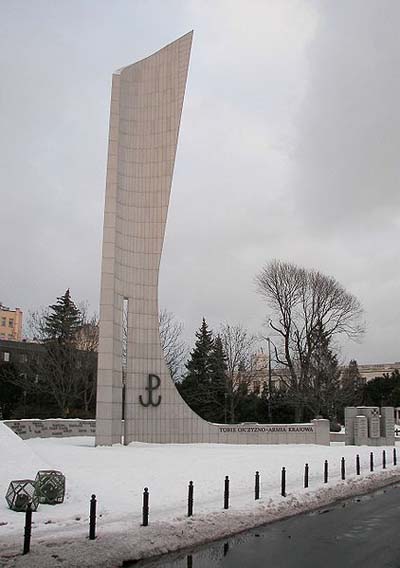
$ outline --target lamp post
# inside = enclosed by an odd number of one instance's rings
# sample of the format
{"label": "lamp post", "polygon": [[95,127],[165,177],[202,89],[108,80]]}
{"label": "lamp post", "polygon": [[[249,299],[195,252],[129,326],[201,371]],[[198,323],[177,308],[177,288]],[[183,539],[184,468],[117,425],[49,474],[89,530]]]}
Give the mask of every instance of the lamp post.
{"label": "lamp post", "polygon": [[267,337],[268,349],[268,417],[269,423],[272,423],[272,403],[271,399],[272,391],[272,379],[271,358],[271,349],[270,345],[271,341],[269,337]]}

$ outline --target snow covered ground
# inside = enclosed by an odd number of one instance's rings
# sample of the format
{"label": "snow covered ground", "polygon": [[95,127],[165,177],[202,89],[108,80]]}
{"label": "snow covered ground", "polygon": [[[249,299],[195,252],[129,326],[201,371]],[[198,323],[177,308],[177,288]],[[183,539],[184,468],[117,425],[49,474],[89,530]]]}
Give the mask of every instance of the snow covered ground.
{"label": "snow covered ground", "polygon": [[[239,532],[263,523],[324,505],[337,499],[368,491],[400,479],[400,466],[392,466],[393,448],[386,448],[388,467],[382,471],[382,448],[354,447],[334,444],[329,447],[311,445],[239,446],[214,444],[166,445],[134,443],[128,446],[94,447],[94,438],[35,439],[22,441],[0,422],[0,566],[52,566],[107,567],[119,566],[123,560],[140,558],[198,544]],[[41,505],[34,515],[31,553],[24,557],[20,556],[23,536],[24,515],[8,509],[4,497],[10,480],[28,477],[34,478],[38,469],[60,469],[67,477],[66,503],[56,506]],[[87,541],[89,502],[92,493],[96,494],[98,501],[98,538],[94,541]],[[141,527],[142,496],[144,487],[148,487],[150,494],[150,527]],[[188,481],[193,479],[195,487],[194,518],[186,518]],[[229,511],[223,511],[223,487],[226,474],[230,479],[231,498]],[[254,475],[258,469],[261,481],[261,500],[254,501]],[[287,498],[280,495],[281,466],[287,469]],[[304,463],[310,466],[309,490],[303,489]],[[340,480],[340,458],[346,458],[346,482]],[[323,463],[326,458],[329,463],[329,483],[323,484]],[[375,455],[375,473],[369,473],[369,454],[372,449]],[[361,457],[361,477],[355,474],[355,453]]]}

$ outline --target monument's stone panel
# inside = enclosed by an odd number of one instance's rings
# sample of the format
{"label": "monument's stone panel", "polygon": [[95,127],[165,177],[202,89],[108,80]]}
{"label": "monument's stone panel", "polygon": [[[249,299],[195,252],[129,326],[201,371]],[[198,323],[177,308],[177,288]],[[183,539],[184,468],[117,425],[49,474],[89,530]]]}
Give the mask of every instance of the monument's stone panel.
{"label": "monument's stone panel", "polygon": [[379,408],[374,408],[369,411],[367,409],[365,414],[368,418],[369,426],[369,437],[372,438],[380,438],[381,434],[380,427],[380,419]]}
{"label": "monument's stone panel", "polygon": [[377,407],[347,407],[345,410],[345,441],[346,445],[369,445],[373,446],[386,445],[394,445],[395,439],[394,407],[383,407],[381,410]]}
{"label": "monument's stone panel", "polygon": [[[112,84],[108,158],[103,236],[98,373],[96,443],[106,445],[120,442],[123,434],[125,444],[134,441],[163,443],[202,442],[251,443],[329,443],[329,421],[315,421],[302,430],[293,430],[271,431],[272,425],[255,427],[238,425],[226,427],[205,422],[189,408],[180,396],[169,374],[160,345],[158,317],[158,279],[177,144],[193,34],[189,33],[147,58],[121,69],[113,75]],[[124,413],[124,427],[122,432],[122,351],[126,362]],[[127,335],[122,323],[127,318]]]}
{"label": "monument's stone panel", "polygon": [[23,439],[37,438],[60,437],[85,436],[94,436],[96,431],[96,420],[66,419],[27,419],[25,420],[6,420],[2,422]]}
{"label": "monument's stone panel", "polygon": [[[127,365],[125,399],[125,443],[135,440],[152,441],[189,441],[194,430],[200,438],[208,432],[208,425],[204,423],[193,428],[191,414],[183,405],[168,375],[160,345],[158,321],[158,277],[175,157],[193,33],[189,33],[148,58],[121,69],[113,75],[112,86],[102,261],[96,440],[97,444],[109,444],[121,441],[122,381],[121,377],[122,323],[124,300],[127,305]],[[163,405],[154,405],[159,399]]]}
{"label": "monument's stone panel", "polygon": [[361,415],[355,417],[354,422],[354,441],[355,445],[368,445],[368,420],[366,416]]}
{"label": "monument's stone panel", "polygon": [[390,445],[394,445],[395,441],[395,426],[394,407],[381,407],[381,433],[382,437],[386,439]]}

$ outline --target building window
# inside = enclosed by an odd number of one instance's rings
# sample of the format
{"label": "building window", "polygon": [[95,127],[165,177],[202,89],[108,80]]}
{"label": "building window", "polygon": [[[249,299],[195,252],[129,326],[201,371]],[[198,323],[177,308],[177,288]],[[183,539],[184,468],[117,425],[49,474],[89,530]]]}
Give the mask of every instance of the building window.
{"label": "building window", "polygon": [[2,321],[1,325],[4,326],[6,326],[6,319],[7,318],[3,317],[2,318],[1,322]]}
{"label": "building window", "polygon": [[10,360],[10,353],[8,352],[4,352],[3,355],[3,359],[5,362],[9,362]]}
{"label": "building window", "polygon": [[28,354],[21,354],[20,359],[21,363],[27,363],[28,358],[27,355]]}
{"label": "building window", "polygon": [[12,328],[14,327],[14,321],[11,317],[9,320],[9,327]]}

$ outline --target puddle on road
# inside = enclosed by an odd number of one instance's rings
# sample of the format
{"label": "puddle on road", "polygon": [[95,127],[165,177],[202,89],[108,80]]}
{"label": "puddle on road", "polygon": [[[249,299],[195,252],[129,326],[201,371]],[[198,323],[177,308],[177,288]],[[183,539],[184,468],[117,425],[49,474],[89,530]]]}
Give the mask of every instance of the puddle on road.
{"label": "puddle on road", "polygon": [[[148,568],[216,568],[220,566],[224,559],[228,556],[230,548],[232,545],[230,541],[223,542],[219,541],[209,545],[205,548],[193,551],[189,555],[187,552],[183,553],[170,554],[153,561],[145,561],[130,563],[124,563],[123,567]],[[258,537],[258,534],[252,537]]]}

